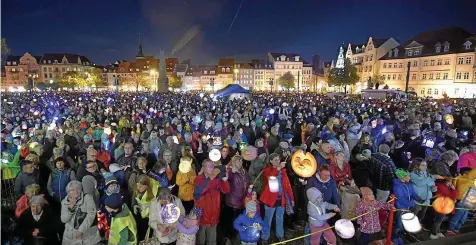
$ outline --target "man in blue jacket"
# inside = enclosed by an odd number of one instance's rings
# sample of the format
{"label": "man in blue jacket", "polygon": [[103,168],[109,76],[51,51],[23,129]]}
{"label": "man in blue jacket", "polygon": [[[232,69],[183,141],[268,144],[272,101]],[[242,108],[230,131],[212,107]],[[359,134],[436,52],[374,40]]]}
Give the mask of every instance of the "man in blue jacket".
{"label": "man in blue jacket", "polygon": [[256,201],[250,200],[246,205],[245,213],[241,214],[237,217],[233,223],[234,227],[239,233],[240,240],[242,245],[256,245],[260,238],[260,232],[265,232],[270,228],[264,222],[260,216],[256,215]]}

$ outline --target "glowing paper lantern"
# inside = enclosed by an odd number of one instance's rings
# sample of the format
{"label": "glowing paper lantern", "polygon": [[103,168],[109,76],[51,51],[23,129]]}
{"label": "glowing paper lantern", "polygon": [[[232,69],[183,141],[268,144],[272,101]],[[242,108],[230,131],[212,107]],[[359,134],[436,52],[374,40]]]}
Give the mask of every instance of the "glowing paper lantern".
{"label": "glowing paper lantern", "polygon": [[441,214],[446,214],[444,215],[451,213],[454,209],[455,205],[454,200],[448,197],[441,196],[441,197],[436,198],[434,202],[432,203],[433,209],[437,212]]}
{"label": "glowing paper lantern", "polygon": [[241,151],[243,159],[247,161],[251,161],[256,159],[257,157],[257,148],[252,146],[245,146]]}
{"label": "glowing paper lantern", "polygon": [[220,150],[216,149],[212,149],[209,153],[209,159],[215,162],[219,161],[221,158],[221,154]]}
{"label": "glowing paper lantern", "polygon": [[183,173],[188,173],[191,169],[191,161],[183,158],[181,158],[179,166],[179,171]]}
{"label": "glowing paper lantern", "polygon": [[279,192],[279,184],[278,179],[274,176],[270,176],[268,179],[268,183],[270,191],[270,192],[275,193]]}
{"label": "glowing paper lantern", "polygon": [[104,127],[104,132],[105,134],[110,135],[112,133],[111,128],[107,127],[105,129]]}
{"label": "glowing paper lantern", "polygon": [[420,232],[422,228],[418,218],[415,214],[410,212],[411,213],[403,213],[401,217],[404,228],[407,232],[414,233]]}
{"label": "glowing paper lantern", "polygon": [[180,215],[180,208],[172,202],[161,207],[161,215],[162,221],[166,224],[170,224],[174,223],[179,219]]}
{"label": "glowing paper lantern", "polygon": [[291,161],[291,165],[295,173],[301,177],[306,178],[310,177],[314,175],[317,169],[317,163],[313,155],[312,154],[308,152],[304,153],[303,150],[297,150],[292,156]]}
{"label": "glowing paper lantern", "polygon": [[446,114],[444,117],[447,124],[453,124],[454,120],[454,119],[453,115],[449,114]]}
{"label": "glowing paper lantern", "polygon": [[355,229],[353,223],[349,220],[345,219],[341,219],[337,221],[336,220],[335,227],[336,233],[341,237],[345,239],[349,239],[353,237],[355,234]]}

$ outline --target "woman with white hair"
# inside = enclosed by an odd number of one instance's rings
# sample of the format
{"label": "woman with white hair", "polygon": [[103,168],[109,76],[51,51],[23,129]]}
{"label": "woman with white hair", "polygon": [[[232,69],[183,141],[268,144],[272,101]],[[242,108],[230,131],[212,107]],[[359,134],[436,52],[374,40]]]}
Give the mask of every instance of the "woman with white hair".
{"label": "woman with white hair", "polygon": [[66,198],[63,198],[61,212],[61,220],[65,225],[65,230],[63,236],[63,245],[89,244],[94,245],[101,241],[97,225],[96,213],[97,211],[96,205],[92,196],[88,194],[84,194],[83,191],[81,182],[74,180],[69,182],[66,188],[67,194]]}
{"label": "woman with white hair", "polygon": [[24,239],[25,244],[37,244],[41,245],[46,244],[50,245],[50,244],[54,245],[58,244],[56,225],[54,223],[54,217],[49,208],[44,204],[46,203],[44,197],[39,195],[35,195],[30,198],[30,208],[21,214],[18,220],[18,224],[16,228],[16,234]]}

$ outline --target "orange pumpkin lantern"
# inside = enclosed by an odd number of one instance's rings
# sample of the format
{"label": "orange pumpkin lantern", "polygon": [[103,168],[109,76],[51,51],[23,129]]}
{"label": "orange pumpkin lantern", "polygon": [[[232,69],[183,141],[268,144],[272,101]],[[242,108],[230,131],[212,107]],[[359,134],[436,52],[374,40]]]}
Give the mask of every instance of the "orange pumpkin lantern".
{"label": "orange pumpkin lantern", "polygon": [[317,163],[313,155],[312,154],[308,152],[304,153],[303,150],[298,150],[292,155],[291,162],[292,168],[296,174],[300,176],[301,177],[306,178],[310,177],[314,175],[317,169]]}
{"label": "orange pumpkin lantern", "polygon": [[441,197],[436,198],[434,202],[433,201],[432,206],[437,213],[444,214],[444,215],[449,214],[454,210],[455,204],[454,200],[448,197],[441,196]]}

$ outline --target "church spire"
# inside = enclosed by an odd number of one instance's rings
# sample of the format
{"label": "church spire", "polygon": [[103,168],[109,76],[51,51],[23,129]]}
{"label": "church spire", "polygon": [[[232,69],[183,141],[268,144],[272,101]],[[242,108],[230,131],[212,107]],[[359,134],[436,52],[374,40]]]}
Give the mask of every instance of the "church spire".
{"label": "church spire", "polygon": [[140,32],[139,34],[139,47],[138,52],[136,56],[136,58],[144,58],[143,50],[142,47],[140,37]]}

